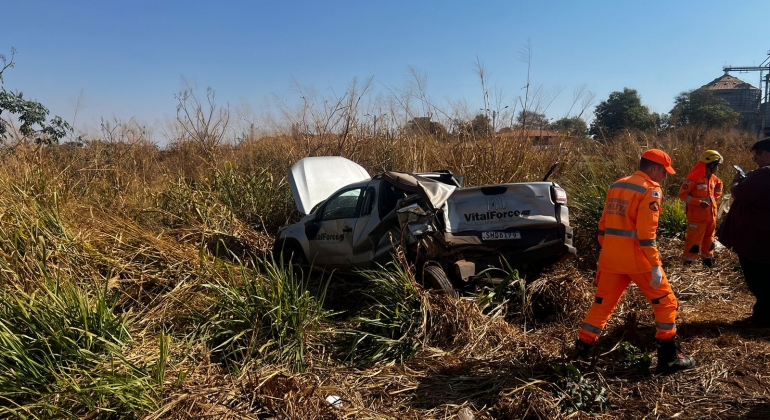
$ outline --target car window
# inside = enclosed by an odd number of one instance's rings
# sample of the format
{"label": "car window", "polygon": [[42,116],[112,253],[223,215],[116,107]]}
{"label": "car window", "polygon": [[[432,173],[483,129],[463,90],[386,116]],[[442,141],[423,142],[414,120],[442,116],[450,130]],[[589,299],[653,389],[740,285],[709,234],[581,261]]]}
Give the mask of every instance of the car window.
{"label": "car window", "polygon": [[397,201],[410,194],[406,191],[401,189],[387,182],[383,182],[382,184],[379,213],[381,218],[388,214],[392,210],[395,208]]}
{"label": "car window", "polygon": [[361,216],[365,216],[370,215],[373,209],[376,196],[374,187],[368,187],[366,190],[362,201]]}
{"label": "car window", "polygon": [[349,218],[356,217],[356,210],[361,192],[363,188],[356,188],[358,189],[348,190],[328,199],[323,211],[322,220],[329,220],[343,218]]}

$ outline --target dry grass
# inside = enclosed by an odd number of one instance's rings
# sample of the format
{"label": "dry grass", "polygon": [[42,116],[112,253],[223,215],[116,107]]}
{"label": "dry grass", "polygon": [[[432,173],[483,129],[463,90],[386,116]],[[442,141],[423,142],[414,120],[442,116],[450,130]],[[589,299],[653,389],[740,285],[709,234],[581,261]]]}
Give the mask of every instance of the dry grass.
{"label": "dry grass", "polygon": [[[307,155],[341,154],[359,162],[372,172],[390,169],[410,171],[446,169],[465,174],[468,185],[540,179],[553,160],[563,162],[552,178],[567,188],[572,201],[587,182],[606,183],[633,170],[642,148],[656,146],[670,151],[679,173],[663,185],[670,197],[703,148],[717,148],[733,163],[752,168],[744,149],[752,139],[731,131],[682,130],[661,135],[638,133],[619,138],[611,146],[593,143],[543,150],[522,139],[489,139],[466,143],[445,143],[413,137],[287,136],[245,140],[237,145],[203,149],[195,143],[181,141],[162,151],[143,141],[92,142],[82,147],[61,146],[35,150],[21,146],[3,149],[0,165],[0,280],[3,289],[20,286],[33,291],[41,282],[41,273],[55,273],[60,281],[104,286],[118,297],[116,311],[126,314],[134,341],[123,349],[127,361],[147,367],[165,359],[165,369],[158,386],[157,411],[128,414],[145,418],[454,419],[462,409],[479,419],[558,418],[768,418],[770,414],[770,330],[731,327],[730,322],[748,315],[753,301],[735,267],[736,257],[722,249],[714,269],[680,265],[681,239],[661,238],[661,248],[669,277],[681,301],[679,329],[684,349],[698,360],[696,369],[669,376],[651,375],[629,366],[618,344],[624,341],[654,355],[652,314],[640,293],[629,288],[598,346],[601,354],[595,364],[578,365],[587,391],[605,390],[611,407],[599,413],[570,412],[563,375],[556,372],[572,345],[577,328],[590,303],[597,249],[587,227],[577,226],[579,258],[553,267],[528,285],[525,308],[513,301],[481,308],[479,297],[447,298],[420,291],[425,327],[416,356],[403,364],[356,365],[346,362],[335,345],[338,334],[355,326],[351,319],[371,304],[367,285],[355,279],[332,277],[325,308],[338,311],[308,336],[304,372],[254,359],[233,367],[215,359],[197,320],[214,304],[207,283],[225,283],[229,276],[257,276],[251,261],[268,253],[277,224],[295,219],[284,177],[291,163]],[[223,204],[224,187],[211,181],[226,171],[239,182],[262,170],[271,176],[260,180],[271,195],[271,206],[249,209]],[[340,397],[343,405],[337,409],[325,401],[332,394]],[[162,337],[169,337],[167,356],[163,355]],[[238,275],[241,263],[250,268]]]}

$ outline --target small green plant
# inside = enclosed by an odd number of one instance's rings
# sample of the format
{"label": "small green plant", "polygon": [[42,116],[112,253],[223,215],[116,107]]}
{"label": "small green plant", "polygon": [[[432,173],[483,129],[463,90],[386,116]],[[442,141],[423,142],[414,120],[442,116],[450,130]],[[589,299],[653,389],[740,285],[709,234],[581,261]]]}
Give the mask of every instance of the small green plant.
{"label": "small green plant", "polygon": [[307,288],[303,273],[295,271],[294,266],[272,261],[261,261],[262,271],[252,271],[241,265],[237,276],[228,268],[228,276],[220,281],[204,285],[214,292],[214,307],[203,326],[209,333],[208,341],[214,355],[226,363],[252,361],[287,364],[295,371],[304,371],[306,364],[305,356],[308,335],[317,328],[326,314],[322,307],[325,294],[325,288],[315,297]]}
{"label": "small green plant", "polygon": [[391,263],[379,270],[362,271],[361,274],[373,287],[366,293],[375,303],[364,310],[362,314],[353,321],[357,323],[356,329],[344,333],[347,350],[346,359],[356,364],[363,365],[378,363],[397,362],[401,363],[412,358],[421,345],[421,338],[425,336],[425,324],[427,317],[422,298],[410,273],[399,264]]}
{"label": "small green plant", "polygon": [[683,235],[686,233],[688,225],[686,214],[683,204],[679,199],[664,199],[661,206],[662,208],[659,219],[659,230],[661,235],[669,237],[678,237]]}
{"label": "small green plant", "polygon": [[648,374],[651,366],[651,358],[649,353],[640,349],[628,342],[624,341],[619,344],[618,351],[621,358],[620,362],[623,367],[635,370],[643,374]]}
{"label": "small green plant", "polygon": [[576,411],[593,412],[603,412],[610,408],[610,404],[609,397],[605,388],[601,385],[583,376],[575,365],[571,363],[566,364],[558,363],[553,366],[555,373],[557,377],[555,391],[556,398],[559,398],[559,405],[563,412],[569,414]]}
{"label": "small green plant", "polygon": [[580,231],[582,236],[595,238],[598,234],[598,225],[602,215],[607,192],[611,183],[610,179],[602,179],[602,174],[589,177],[585,177],[574,187],[570,189],[569,204],[571,213],[570,217],[571,223],[577,227]]}
{"label": "small green plant", "polygon": [[478,295],[477,302],[480,308],[484,311],[504,305],[518,310],[508,311],[509,314],[518,313],[522,313],[527,306],[526,279],[519,276],[518,270],[513,269],[507,261],[505,261],[508,270],[493,268],[485,270],[480,273],[485,275],[491,279],[491,273],[501,273],[505,277],[493,287],[485,286]]}

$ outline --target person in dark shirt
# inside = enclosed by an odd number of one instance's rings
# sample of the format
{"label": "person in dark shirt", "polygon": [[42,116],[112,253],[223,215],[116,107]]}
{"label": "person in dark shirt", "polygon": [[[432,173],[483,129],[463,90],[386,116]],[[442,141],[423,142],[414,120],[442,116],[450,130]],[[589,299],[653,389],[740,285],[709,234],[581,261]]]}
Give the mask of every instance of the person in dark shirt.
{"label": "person in dark shirt", "polygon": [[736,322],[735,324],[760,327],[770,327],[770,136],[757,142],[752,146],[753,158],[758,167],[743,178],[739,173],[734,176],[731,192],[734,201],[724,221],[718,230],[717,237],[724,246],[731,249],[738,255],[741,267],[748,287],[756,299],[752,315],[745,319]]}

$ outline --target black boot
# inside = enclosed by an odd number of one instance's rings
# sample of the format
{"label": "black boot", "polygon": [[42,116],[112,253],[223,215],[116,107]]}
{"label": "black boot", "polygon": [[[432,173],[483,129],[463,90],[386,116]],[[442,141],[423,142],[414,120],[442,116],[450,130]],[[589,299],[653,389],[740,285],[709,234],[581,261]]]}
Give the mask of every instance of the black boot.
{"label": "black boot", "polygon": [[581,339],[577,339],[576,341],[571,359],[574,360],[581,359],[586,360],[590,360],[591,356],[593,345],[585,343]]}
{"label": "black boot", "polygon": [[656,371],[658,373],[670,373],[691,368],[695,366],[695,362],[693,358],[682,353],[675,338],[670,340],[658,340],[658,361]]}
{"label": "black boot", "polygon": [[714,263],[713,258],[706,258],[701,261],[703,261],[703,265],[708,268],[712,268]]}

